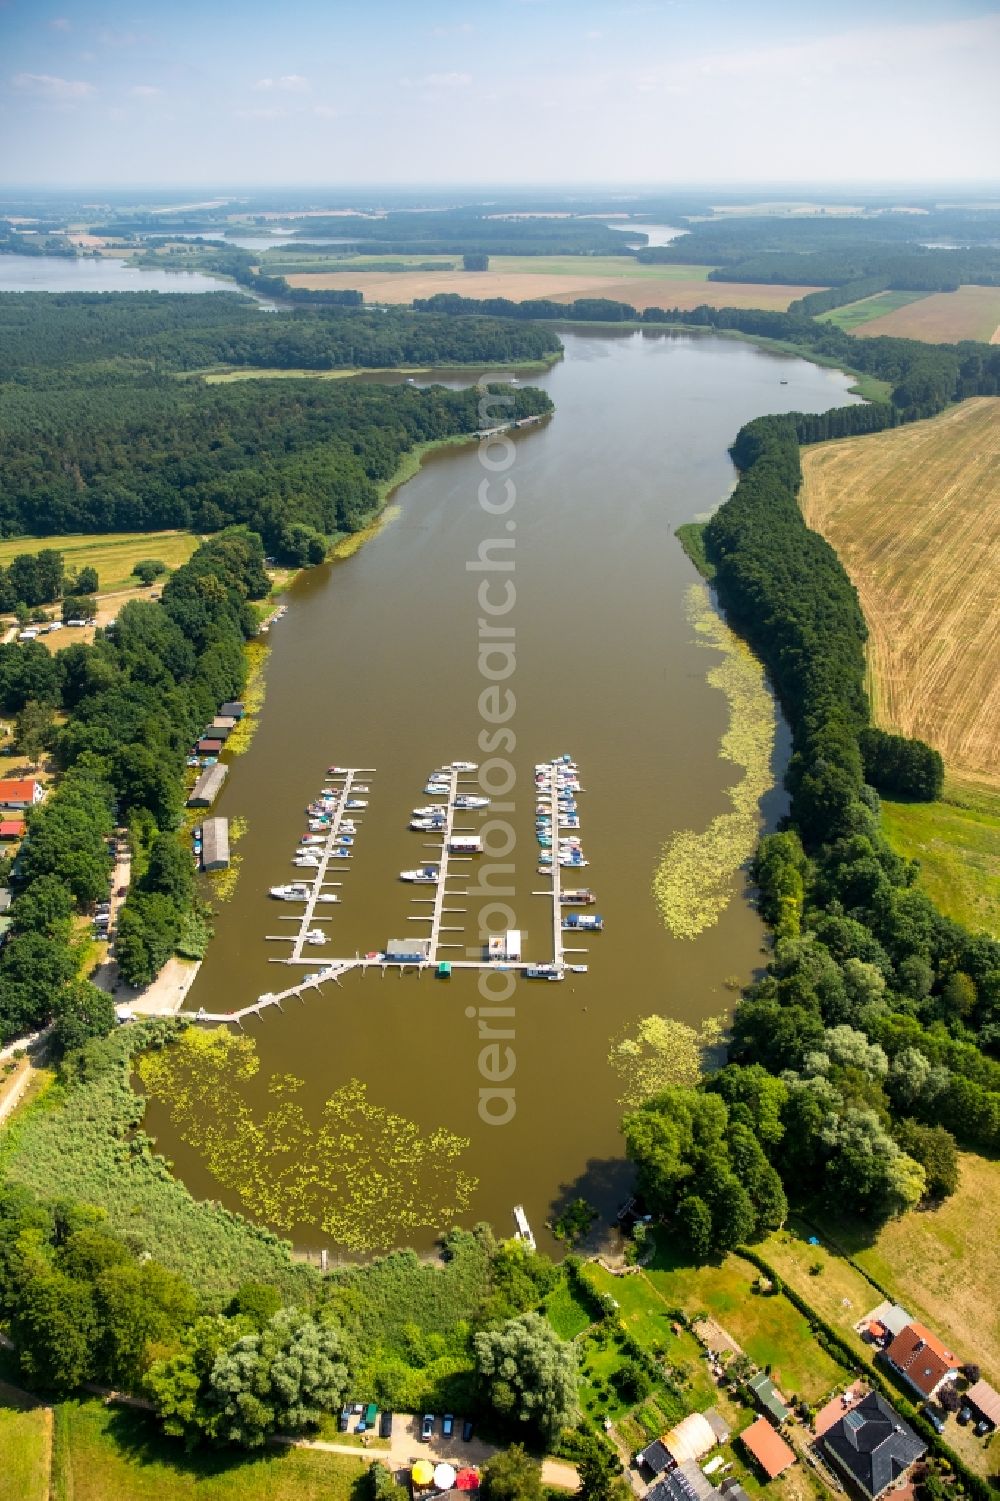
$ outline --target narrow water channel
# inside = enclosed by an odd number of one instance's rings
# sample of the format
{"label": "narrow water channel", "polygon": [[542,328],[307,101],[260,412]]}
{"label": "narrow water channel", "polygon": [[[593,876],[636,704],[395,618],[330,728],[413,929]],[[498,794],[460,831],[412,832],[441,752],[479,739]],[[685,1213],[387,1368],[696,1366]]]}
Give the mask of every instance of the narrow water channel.
{"label": "narrow water channel", "polygon": [[[761,961],[762,930],[736,874],[725,911],[694,939],[667,931],[651,889],[663,845],[681,830],[702,831],[724,811],[741,770],[719,755],[730,712],[725,694],[706,677],[721,655],[705,647],[689,615],[696,575],[673,535],[677,525],[717,506],[735,480],[727,445],[749,417],[782,410],[819,411],[849,401],[847,376],[719,337],[595,331],[565,333],[566,358],[539,381],[556,402],[553,419],[518,435],[509,478],[517,498],[502,520],[488,517],[477,500],[486,472],[477,445],[440,452],[394,497],[398,513],[350,559],[304,574],[289,593],[289,614],[272,629],[265,712],[250,752],[235,761],[217,812],[249,819],[236,895],[217,913],[216,933],[188,1006],[225,1011],[289,983],[290,970],[270,962],[286,949],[264,939],[284,927],[266,889],[297,874],[289,862],[328,763],[378,768],[324,954],[350,955],[426,930],[398,873],[429,854],[406,824],[430,768],[459,757],[480,762],[479,574],[466,569],[488,537],[514,540],[516,602],[503,621],[515,629],[514,712],[514,908],[529,957],[547,958],[551,945],[550,906],[537,895],[533,763],[567,750],[576,757],[586,792],[579,798],[587,869],[571,880],[594,888],[606,930],[586,941],[588,970],[559,984],[519,981],[510,1002],[516,1115],[502,1127],[482,1121],[476,976],[355,975],[249,1025],[258,1071],[242,1079],[223,1074],[200,1132],[163,1098],[152,1098],[145,1123],[193,1191],[273,1222],[263,1181],[284,1172],[310,1179],[288,1195],[302,1210],[280,1228],[304,1247],[343,1248],[334,1197],[358,1194],[358,1217],[380,1222],[368,1244],[430,1246],[441,1215],[511,1229],[511,1206],[522,1202],[537,1233],[562,1200],[581,1195],[608,1211],[628,1184],[619,1135],[621,1081],[607,1063],[611,1041],[653,1012],[695,1024],[726,1009]],[[366,1114],[351,1113],[343,1091],[352,1079],[366,1085]],[[477,899],[469,912],[449,941],[475,946]],[[762,799],[762,819],[780,817],[783,798],[775,786]],[[788,739],[779,722],[772,770],[779,781]],[[239,1112],[252,1138],[227,1139]],[[451,1181],[459,1168],[470,1180],[457,1196]],[[245,1174],[232,1166],[246,1152],[254,1157]]]}

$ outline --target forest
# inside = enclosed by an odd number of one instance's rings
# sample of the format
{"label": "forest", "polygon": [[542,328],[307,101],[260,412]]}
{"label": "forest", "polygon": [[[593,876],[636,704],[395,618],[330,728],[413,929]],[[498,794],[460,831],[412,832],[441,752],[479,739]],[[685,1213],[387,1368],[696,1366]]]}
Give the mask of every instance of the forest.
{"label": "forest", "polygon": [[[380,485],[392,475],[403,453],[419,443],[475,431],[480,395],[474,388],[459,390],[304,380],[250,381],[211,386],[162,375],[140,379],[105,374],[94,381],[64,386],[9,384],[0,395],[1,532],[5,534],[152,530],[173,527],[211,533],[234,522],[248,525],[264,539],[268,552],[282,553],[286,528],[301,523],[326,536],[356,531],[377,505]],[[536,389],[521,386],[512,394],[511,417],[549,411],[549,398]]]}
{"label": "forest", "polygon": [[404,308],[377,310],[319,307],[267,315],[240,293],[168,294],[128,292],[55,294],[35,293],[0,294],[0,339],[5,357],[0,395],[14,383],[52,386],[77,384],[83,367],[90,367],[88,378],[109,378],[117,372],[193,371],[219,365],[288,369],[381,368],[403,365],[419,367],[526,363],[555,357],[562,348],[555,331],[479,315],[461,318],[425,316]]}

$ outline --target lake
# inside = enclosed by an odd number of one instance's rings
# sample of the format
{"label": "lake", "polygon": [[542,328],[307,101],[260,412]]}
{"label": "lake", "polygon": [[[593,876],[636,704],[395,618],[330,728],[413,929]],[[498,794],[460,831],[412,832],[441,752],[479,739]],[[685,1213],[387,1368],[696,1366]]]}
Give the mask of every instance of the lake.
{"label": "lake", "polygon": [[232,281],[200,272],[177,272],[131,266],[123,259],[108,257],[27,256],[12,254],[0,254],[0,292],[100,292],[151,291],[185,293],[240,290]]}
{"label": "lake", "polygon": [[[542,1246],[544,1222],[577,1194],[611,1212],[629,1189],[619,1130],[623,1081],[608,1063],[611,1044],[651,1014],[698,1024],[724,1011],[762,963],[763,931],[738,872],[725,881],[724,911],[693,938],[668,931],[652,889],[665,845],[686,830],[697,836],[730,812],[741,767],[721,755],[730,715],[706,592],[674,536],[677,525],[717,506],[735,482],[726,447],[748,418],[782,410],[820,411],[852,400],[844,374],[721,337],[579,328],[564,333],[565,358],[537,381],[556,402],[552,419],[516,434],[511,467],[491,475],[476,444],[440,451],[397,493],[391,519],[350,558],[304,573],[288,593],[289,614],[271,629],[266,706],[250,752],[236,760],[215,812],[248,820],[235,896],[218,909],[215,937],[187,1005],[231,1010],[303,973],[273,963],[288,908],[267,898],[268,886],[300,875],[289,862],[329,763],[377,768],[325,953],[350,956],[426,930],[411,899],[428,893],[400,883],[398,873],[431,857],[407,822],[430,769],[458,758],[481,762],[481,633],[489,624],[476,591],[490,577],[487,605],[504,598],[503,575],[471,572],[485,538],[514,540],[516,600],[503,622],[515,630],[513,789],[496,815],[514,831],[510,904],[531,959],[551,952],[551,911],[535,866],[533,765],[568,750],[580,763],[582,836],[590,867],[568,880],[594,888],[606,930],[580,942],[590,971],[556,983],[517,981],[501,1027],[512,1032],[517,1114],[503,1127],[481,1118],[483,1001],[474,975],[355,974],[248,1024],[256,1054],[237,1081],[228,1065],[200,1106],[154,1099],[145,1124],[193,1191],[268,1220],[268,1184],[290,1172],[301,1216],[280,1226],[304,1247],[342,1249],[345,1215],[375,1225],[369,1247],[408,1242],[425,1249],[449,1222],[488,1219],[509,1234],[512,1206],[522,1202]],[[752,830],[781,816],[788,735],[781,722]],[[478,953],[481,897],[455,901],[448,940]],[[486,515],[477,497],[500,497],[509,478],[516,496],[504,520]],[[458,1166],[476,1182],[453,1215],[451,1179]],[[363,1107],[344,1094],[352,1079],[365,1086]]]}

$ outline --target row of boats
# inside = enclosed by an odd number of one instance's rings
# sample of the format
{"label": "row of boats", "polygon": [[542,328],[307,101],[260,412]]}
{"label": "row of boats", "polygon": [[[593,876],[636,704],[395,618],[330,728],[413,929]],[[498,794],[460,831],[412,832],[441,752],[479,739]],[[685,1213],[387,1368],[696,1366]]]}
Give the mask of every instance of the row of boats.
{"label": "row of boats", "polygon": [[[412,811],[408,828],[414,831],[447,835],[450,821],[449,806],[456,811],[484,810],[489,807],[490,799],[484,796],[458,793],[456,789],[457,775],[478,770],[477,764],[469,761],[454,761],[447,766],[437,768],[429,774],[424,789],[424,795],[447,799],[444,803],[432,803],[416,807]],[[399,872],[399,877],[402,881],[414,884],[438,884],[441,874],[439,865],[432,864]],[[478,835],[453,834],[448,837],[448,852],[458,854],[478,854],[482,852],[482,842]]]}
{"label": "row of boats", "polygon": [[[300,837],[291,862],[296,868],[318,870],[326,860],[347,860],[351,858],[358,826],[353,818],[345,816],[348,812],[362,811],[368,807],[368,799],[359,795],[371,791],[365,783],[352,783],[349,796],[345,782],[342,786],[327,785],[306,808],[307,830]],[[302,879],[270,887],[269,893],[273,898],[288,901],[307,901],[312,893],[314,881]],[[319,944],[326,941],[326,936],[318,929],[305,935],[306,941]],[[315,897],[318,903],[335,903],[340,900],[335,894],[321,892]],[[327,773],[329,779],[346,776],[346,768],[330,766]]]}
{"label": "row of boats", "polygon": [[[577,797],[583,792],[576,763],[570,755],[565,754],[546,763],[539,763],[535,768],[536,806],[536,837],[540,846],[539,874],[553,875],[554,862],[566,869],[586,867],[588,863],[583,853]],[[559,926],[565,932],[598,932],[603,930],[604,918],[596,913],[564,912]],[[592,906],[597,900],[590,888],[560,890],[559,900],[562,906]],[[578,966],[567,965],[566,969],[575,970]]]}

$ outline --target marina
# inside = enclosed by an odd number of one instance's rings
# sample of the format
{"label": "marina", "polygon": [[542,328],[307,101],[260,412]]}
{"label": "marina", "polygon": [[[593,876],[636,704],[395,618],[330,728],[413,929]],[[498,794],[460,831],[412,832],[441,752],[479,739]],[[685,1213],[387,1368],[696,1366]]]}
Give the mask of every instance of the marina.
{"label": "marina", "polygon": [[[473,810],[482,813],[491,800],[458,790],[461,782],[475,778],[476,763],[457,760],[430,773],[424,791],[445,801],[415,809],[410,830],[439,834],[440,842],[424,846],[433,851],[433,861],[399,872],[399,879],[406,884],[434,886],[433,897],[411,899],[414,905],[430,905],[431,912],[409,915],[409,922],[430,924],[426,938],[388,940],[384,948],[331,959],[300,982],[278,992],[266,992],[244,1008],[212,1013],[203,1007],[192,1013],[198,1021],[237,1023],[293,998],[303,1001],[306,990],[317,990],[352,970],[435,970],[439,979],[449,978],[453,970],[503,969],[522,972],[525,978],[560,982],[567,973],[587,973],[586,964],[567,963],[565,955],[587,953],[583,948],[566,948],[563,933],[602,931],[603,917],[563,913],[566,902],[595,900],[593,892],[562,892],[561,871],[564,866],[585,864],[579,836],[561,834],[571,818],[578,828],[575,797],[581,789],[573,759],[566,754],[535,766],[536,836],[541,844],[551,839],[545,830],[554,830],[560,857],[543,868],[552,885],[543,895],[551,902],[552,960],[540,962],[522,958],[522,930],[512,928],[490,935],[480,958],[452,957],[453,951],[468,954],[466,943],[443,935],[463,932],[462,925],[445,924],[445,917],[464,915],[466,908],[446,906],[447,901],[465,899],[469,892],[449,887],[453,864],[470,862],[483,851],[482,839],[470,828],[455,829],[456,813]],[[350,857],[357,825],[344,814],[369,804],[352,794],[371,789],[358,778],[375,776],[375,767],[329,767],[328,784],[309,807],[310,833],[303,835],[293,864],[316,872],[308,878],[269,887],[272,899],[303,904],[290,932],[265,934],[265,941],[292,945],[287,955],[271,959],[272,963],[313,966],[315,959],[306,949],[326,946],[330,935],[316,924],[333,922],[333,914],[317,913],[316,907],[341,901],[328,874],[332,861]]]}
{"label": "marina", "polygon": [[[269,1082],[287,1074],[303,1081],[297,1099],[317,1128],[331,1094],[360,1079],[374,1105],[403,1115],[427,1139],[442,1125],[470,1142],[462,1164],[479,1182],[473,1207],[459,1222],[510,1222],[511,1205],[523,1203],[542,1249],[560,1191],[615,1208],[622,1200],[619,1086],[608,1064],[609,1041],[655,1010],[696,1027],[732,1003],[726,975],[748,982],[760,964],[761,922],[735,876],[729,906],[694,939],[673,937],[650,890],[664,844],[684,829],[700,836],[731,810],[730,791],[743,772],[717,753],[729,721],[725,694],[705,677],[722,659],[687,614],[696,576],[673,533],[692,513],[711,510],[733,485],[727,448],[742,423],[767,410],[817,411],[851,401],[846,376],[732,340],[595,329],[565,331],[566,359],[533,381],[551,392],[558,416],[516,435],[517,603],[516,716],[506,728],[483,724],[476,633],[476,578],[465,568],[485,539],[506,534],[475,500],[485,472],[475,445],[433,453],[397,494],[398,514],[350,557],[301,574],[288,589],[289,613],[267,637],[266,702],[249,749],[237,757],[211,814],[248,818],[235,894],[216,908],[213,940],[183,1008],[225,1014],[297,985],[302,994],[242,1021],[259,1070],[239,1083],[240,1099],[259,1123],[275,1108]],[[263,935],[294,929],[304,903],[270,898],[268,888],[317,875],[288,863],[328,764],[379,767],[361,814],[351,858],[330,863],[340,903],[315,906],[331,942],[303,948],[309,966],[271,963],[292,949]],[[592,889],[595,902],[560,901],[561,912],[601,913],[604,933],[564,933],[563,981],[460,966],[481,957],[491,929],[520,929],[521,963],[553,961],[551,874],[539,875],[534,765],[566,749],[575,755],[581,788],[559,834],[582,836],[587,868],[558,867],[561,895]],[[361,963],[393,939],[425,938],[435,886],[399,882],[400,869],[434,863],[441,832],[408,829],[414,807],[445,809],[441,793],[420,795],[427,773],[460,757],[483,763],[458,792],[493,798],[487,812],[456,811],[455,826],[484,833],[484,854],[450,866],[449,889],[470,891],[444,914],[441,941],[476,944],[471,953],[441,948],[449,979],[430,966]],[[500,1134],[478,1116],[478,1020],[487,982],[500,994],[514,977],[516,1116]],[[241,1193],[220,1183],[203,1151],[185,1140],[165,1101],[150,1098],[145,1126],[196,1194],[241,1209]],[[290,1233],[300,1245],[336,1244],[305,1217]],[[760,809],[769,828],[786,806],[776,790]],[[400,1233],[421,1252],[433,1250],[436,1231]],[[512,763],[513,787],[485,763],[495,755]],[[352,960],[318,989],[309,978],[332,970],[335,956]],[[784,767],[785,731],[779,727],[774,775]],[[487,747],[511,728],[518,745]],[[511,912],[479,916],[493,899]],[[490,598],[503,598],[502,575],[494,575]],[[493,498],[504,496],[503,475],[492,477]],[[612,618],[604,603],[613,593],[622,610]],[[507,854],[496,819],[516,842]],[[377,1128],[358,1128],[374,1150]]]}

